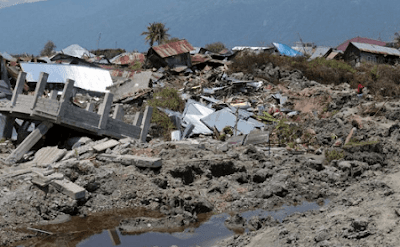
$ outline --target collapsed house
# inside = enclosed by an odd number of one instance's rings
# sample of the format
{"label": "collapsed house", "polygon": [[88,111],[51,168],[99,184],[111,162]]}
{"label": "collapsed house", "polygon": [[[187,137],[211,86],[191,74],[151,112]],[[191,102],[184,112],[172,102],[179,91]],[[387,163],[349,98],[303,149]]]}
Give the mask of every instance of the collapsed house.
{"label": "collapsed house", "polygon": [[147,58],[155,68],[165,67],[167,66],[174,69],[182,71],[187,68],[192,66],[190,54],[190,51],[194,50],[193,46],[189,42],[185,40],[181,40],[179,41],[173,42],[166,44],[151,47],[148,51]]}
{"label": "collapsed house", "polygon": [[353,65],[356,65],[361,62],[385,63],[390,64],[394,64],[398,62],[400,58],[400,51],[394,48],[385,47],[377,45],[366,44],[364,43],[350,42],[344,53],[344,57],[345,61],[349,62]]}

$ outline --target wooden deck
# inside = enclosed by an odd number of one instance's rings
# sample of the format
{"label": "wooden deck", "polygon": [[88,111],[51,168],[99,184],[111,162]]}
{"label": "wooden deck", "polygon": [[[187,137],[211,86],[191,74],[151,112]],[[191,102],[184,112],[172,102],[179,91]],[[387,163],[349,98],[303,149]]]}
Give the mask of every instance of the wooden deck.
{"label": "wooden deck", "polygon": [[23,95],[22,91],[25,81],[26,73],[21,72],[18,77],[11,101],[0,101],[0,113],[5,115],[10,119],[20,118],[26,120],[38,120],[50,127],[55,124],[101,136],[105,136],[118,139],[129,137],[145,141],[152,112],[151,107],[146,109],[143,119],[140,123],[128,124],[122,121],[123,116],[122,105],[117,105],[111,118],[110,113],[113,96],[111,93],[106,93],[103,103],[100,106],[98,112],[93,112],[90,104],[85,110],[72,104],[74,80],[68,80],[65,84],[61,97],[57,101],[57,92],[51,92],[50,97],[48,98],[43,97],[44,89],[47,82],[48,74],[42,73],[36,86],[34,95]]}

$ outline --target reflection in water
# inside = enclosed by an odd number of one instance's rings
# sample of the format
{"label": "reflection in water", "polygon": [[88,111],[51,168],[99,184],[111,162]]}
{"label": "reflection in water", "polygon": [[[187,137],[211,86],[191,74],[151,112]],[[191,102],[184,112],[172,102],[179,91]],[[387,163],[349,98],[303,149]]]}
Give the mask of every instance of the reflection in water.
{"label": "reflection in water", "polygon": [[[46,226],[39,227],[42,229],[56,234],[33,239],[29,242],[22,243],[20,246],[77,246],[81,247],[98,246],[98,247],[115,245],[122,246],[170,246],[174,245],[183,246],[210,246],[215,245],[218,241],[233,235],[234,232],[226,228],[224,224],[225,220],[230,216],[226,213],[217,215],[208,214],[199,216],[200,222],[193,225],[185,229],[184,228],[166,229],[161,232],[149,232],[141,234],[121,234],[117,227],[122,219],[140,217],[148,217],[159,218],[163,216],[160,213],[143,210],[121,210],[84,218],[74,217],[70,222],[58,225]],[[270,216],[281,222],[289,215],[299,212],[303,212],[320,208],[317,203],[304,202],[303,204],[296,206],[284,206],[280,209],[275,211],[254,210],[241,213],[242,217],[249,219],[254,216],[258,216],[262,218]],[[327,199],[324,203],[328,203]]]}

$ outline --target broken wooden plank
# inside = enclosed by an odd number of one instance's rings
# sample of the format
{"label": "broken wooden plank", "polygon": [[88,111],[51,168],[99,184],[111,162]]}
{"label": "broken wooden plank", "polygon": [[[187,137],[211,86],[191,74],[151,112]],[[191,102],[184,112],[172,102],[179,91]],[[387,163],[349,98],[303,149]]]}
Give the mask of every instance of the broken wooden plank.
{"label": "broken wooden plank", "polygon": [[116,230],[117,229],[109,229],[108,232],[111,239],[113,243],[113,245],[120,245],[121,243],[119,236]]}
{"label": "broken wooden plank", "polygon": [[162,166],[162,162],[161,158],[146,157],[131,155],[119,155],[105,154],[101,154],[96,156],[96,158],[101,161],[120,163],[124,165],[134,165],[140,167],[157,168]]}
{"label": "broken wooden plank", "polygon": [[52,123],[46,122],[42,122],[35,130],[31,132],[17,148],[7,157],[6,162],[11,163],[15,163],[19,161],[23,156],[26,153],[42,138],[53,125]]}
{"label": "broken wooden plank", "polygon": [[50,183],[59,191],[64,194],[69,196],[73,199],[77,200],[85,197],[86,195],[86,190],[82,187],[79,186],[72,182],[65,179],[63,180],[55,180]]}
{"label": "broken wooden plank", "polygon": [[152,107],[148,106],[146,106],[144,113],[144,119],[142,120],[141,127],[140,141],[142,142],[146,142],[147,134],[150,127],[150,123],[152,115],[153,109]]}

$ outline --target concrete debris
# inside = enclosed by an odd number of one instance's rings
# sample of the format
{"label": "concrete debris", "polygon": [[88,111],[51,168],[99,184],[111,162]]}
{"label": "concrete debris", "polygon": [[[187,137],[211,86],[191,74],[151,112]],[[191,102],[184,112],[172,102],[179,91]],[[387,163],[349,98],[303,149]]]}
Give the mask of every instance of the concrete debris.
{"label": "concrete debris", "polygon": [[74,200],[78,200],[84,198],[85,198],[87,191],[83,188],[68,180],[64,179],[65,180],[53,180],[51,183],[55,188],[66,195],[67,195],[74,199]]}
{"label": "concrete debris", "polygon": [[98,152],[102,152],[109,148],[112,148],[119,144],[119,142],[115,140],[110,140],[96,145],[94,147],[93,145],[93,149]]}
{"label": "concrete debris", "polygon": [[162,166],[162,161],[160,158],[144,157],[132,155],[119,155],[105,154],[101,154],[96,157],[96,158],[101,161],[112,162],[120,163],[126,166],[134,165],[139,167],[148,168],[158,168]]}

